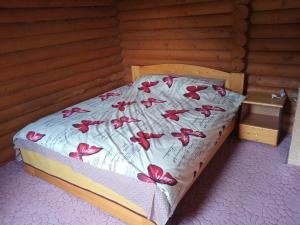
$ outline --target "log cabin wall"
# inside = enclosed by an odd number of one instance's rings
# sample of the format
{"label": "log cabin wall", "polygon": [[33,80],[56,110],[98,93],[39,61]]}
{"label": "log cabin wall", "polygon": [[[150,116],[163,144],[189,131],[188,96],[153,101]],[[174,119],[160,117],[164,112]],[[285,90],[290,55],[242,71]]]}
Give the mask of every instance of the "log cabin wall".
{"label": "log cabin wall", "polygon": [[87,0],[83,1],[71,0],[30,0],[26,1],[20,0],[0,1],[0,128],[0,163],[13,158],[15,153],[12,144],[12,138],[16,131],[31,122],[41,117],[54,112],[123,84],[123,70],[117,24],[116,11],[113,1],[101,1]]}
{"label": "log cabin wall", "polygon": [[293,96],[297,96],[297,92],[300,84],[300,0],[254,0],[251,4],[252,11],[250,21],[251,23],[249,31],[249,50],[247,71],[248,77],[248,91],[263,91],[270,92],[274,91],[279,92],[280,88],[285,88],[289,97],[289,101],[286,108],[284,118],[284,129],[291,133],[296,107],[296,103],[291,100]]}
{"label": "log cabin wall", "polygon": [[120,23],[121,45],[124,65],[129,79],[131,74],[129,69],[131,65],[144,65],[164,63],[180,63],[200,65],[218,69],[230,72],[239,72],[244,70],[245,65],[243,60],[246,54],[245,46],[247,41],[245,34],[247,31],[248,1],[244,0],[227,0],[223,1],[203,0],[154,0],[150,1],[144,0],[124,0],[118,2],[118,16]]}

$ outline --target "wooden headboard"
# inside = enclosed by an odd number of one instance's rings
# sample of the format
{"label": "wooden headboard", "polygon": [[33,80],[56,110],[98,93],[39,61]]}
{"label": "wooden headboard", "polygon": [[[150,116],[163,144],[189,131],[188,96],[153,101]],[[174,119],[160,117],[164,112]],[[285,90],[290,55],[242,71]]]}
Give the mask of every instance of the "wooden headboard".
{"label": "wooden headboard", "polygon": [[157,64],[159,65],[141,66],[132,66],[132,80],[134,81],[145,75],[155,75],[172,73],[180,75],[189,75],[210,78],[225,80],[225,87],[228,89],[242,94],[244,87],[244,73],[229,73],[222,71],[200,66],[180,64]]}

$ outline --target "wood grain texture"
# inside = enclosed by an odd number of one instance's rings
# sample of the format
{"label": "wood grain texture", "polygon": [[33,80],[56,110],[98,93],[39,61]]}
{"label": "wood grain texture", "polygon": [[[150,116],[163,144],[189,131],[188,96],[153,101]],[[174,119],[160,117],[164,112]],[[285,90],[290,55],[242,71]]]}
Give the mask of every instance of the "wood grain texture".
{"label": "wood grain texture", "polygon": [[[128,68],[133,65],[149,65],[154,64],[177,63],[204,66],[231,72],[240,72],[244,70],[245,66],[243,59],[246,54],[245,48],[247,41],[246,33],[249,26],[245,21],[249,14],[249,10],[245,2],[228,0],[224,1],[194,0],[183,1],[181,0],[174,0],[158,1],[154,1],[118,1],[118,13],[123,61],[124,65]],[[130,70],[127,68],[126,76],[130,76]]]}
{"label": "wood grain texture", "polygon": [[20,0],[13,0],[8,2],[0,1],[0,116],[0,126],[4,128],[0,132],[0,163],[13,158],[14,154],[12,142],[13,135],[20,129],[29,123],[51,113],[55,112],[124,84],[123,76],[125,76],[121,53],[118,25],[115,2],[110,0],[102,1],[89,0],[85,1],[64,0],[60,1],[53,1],[29,0],[25,2]]}
{"label": "wood grain texture", "polygon": [[290,132],[292,129],[293,120],[295,111],[295,107],[287,107],[294,104],[290,101],[294,95],[298,92],[298,88],[300,84],[300,0],[255,0],[251,2],[252,13],[250,19],[252,24],[249,30],[249,43],[248,41],[249,53],[247,59],[248,87],[248,91],[257,91],[270,93],[274,92],[278,93],[280,89],[284,88],[288,94],[289,100],[283,116],[284,120],[283,127],[285,131]]}

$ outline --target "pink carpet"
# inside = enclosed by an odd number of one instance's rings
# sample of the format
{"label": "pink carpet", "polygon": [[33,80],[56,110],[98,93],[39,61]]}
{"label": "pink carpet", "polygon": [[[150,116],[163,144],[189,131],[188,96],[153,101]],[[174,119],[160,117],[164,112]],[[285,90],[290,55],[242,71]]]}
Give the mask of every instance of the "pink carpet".
{"label": "pink carpet", "polygon": [[[238,141],[233,139],[229,140],[195,184],[183,200],[167,225],[296,225],[300,225],[300,167],[285,165],[290,142],[290,138],[285,138],[278,148],[252,142]],[[23,172],[21,163],[11,162],[0,168],[0,225],[7,225],[109,225],[124,225],[124,223],[87,203],[37,178],[29,176]]]}

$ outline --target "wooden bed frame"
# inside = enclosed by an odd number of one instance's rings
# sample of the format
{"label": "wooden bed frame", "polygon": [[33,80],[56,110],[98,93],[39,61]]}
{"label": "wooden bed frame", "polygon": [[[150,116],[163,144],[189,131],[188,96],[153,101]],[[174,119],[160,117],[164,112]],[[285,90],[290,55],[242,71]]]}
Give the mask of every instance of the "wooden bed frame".
{"label": "wooden bed frame", "polygon": [[[155,225],[156,223],[146,218],[146,217],[104,197],[72,184],[52,175],[48,174],[27,164],[24,164],[24,170],[31,175],[39,177],[90,203],[116,217],[131,225]],[[132,66],[132,79],[133,81],[147,74],[163,74],[174,73],[178,75],[188,75],[225,80],[225,86],[226,88],[239,93],[243,93],[244,81],[244,73],[229,73],[204,67],[180,64],[160,64],[162,65],[140,66]],[[210,151],[210,153],[198,174],[198,177],[221,146],[234,129],[236,124],[236,120],[233,120],[225,130],[224,133],[219,141]]]}

